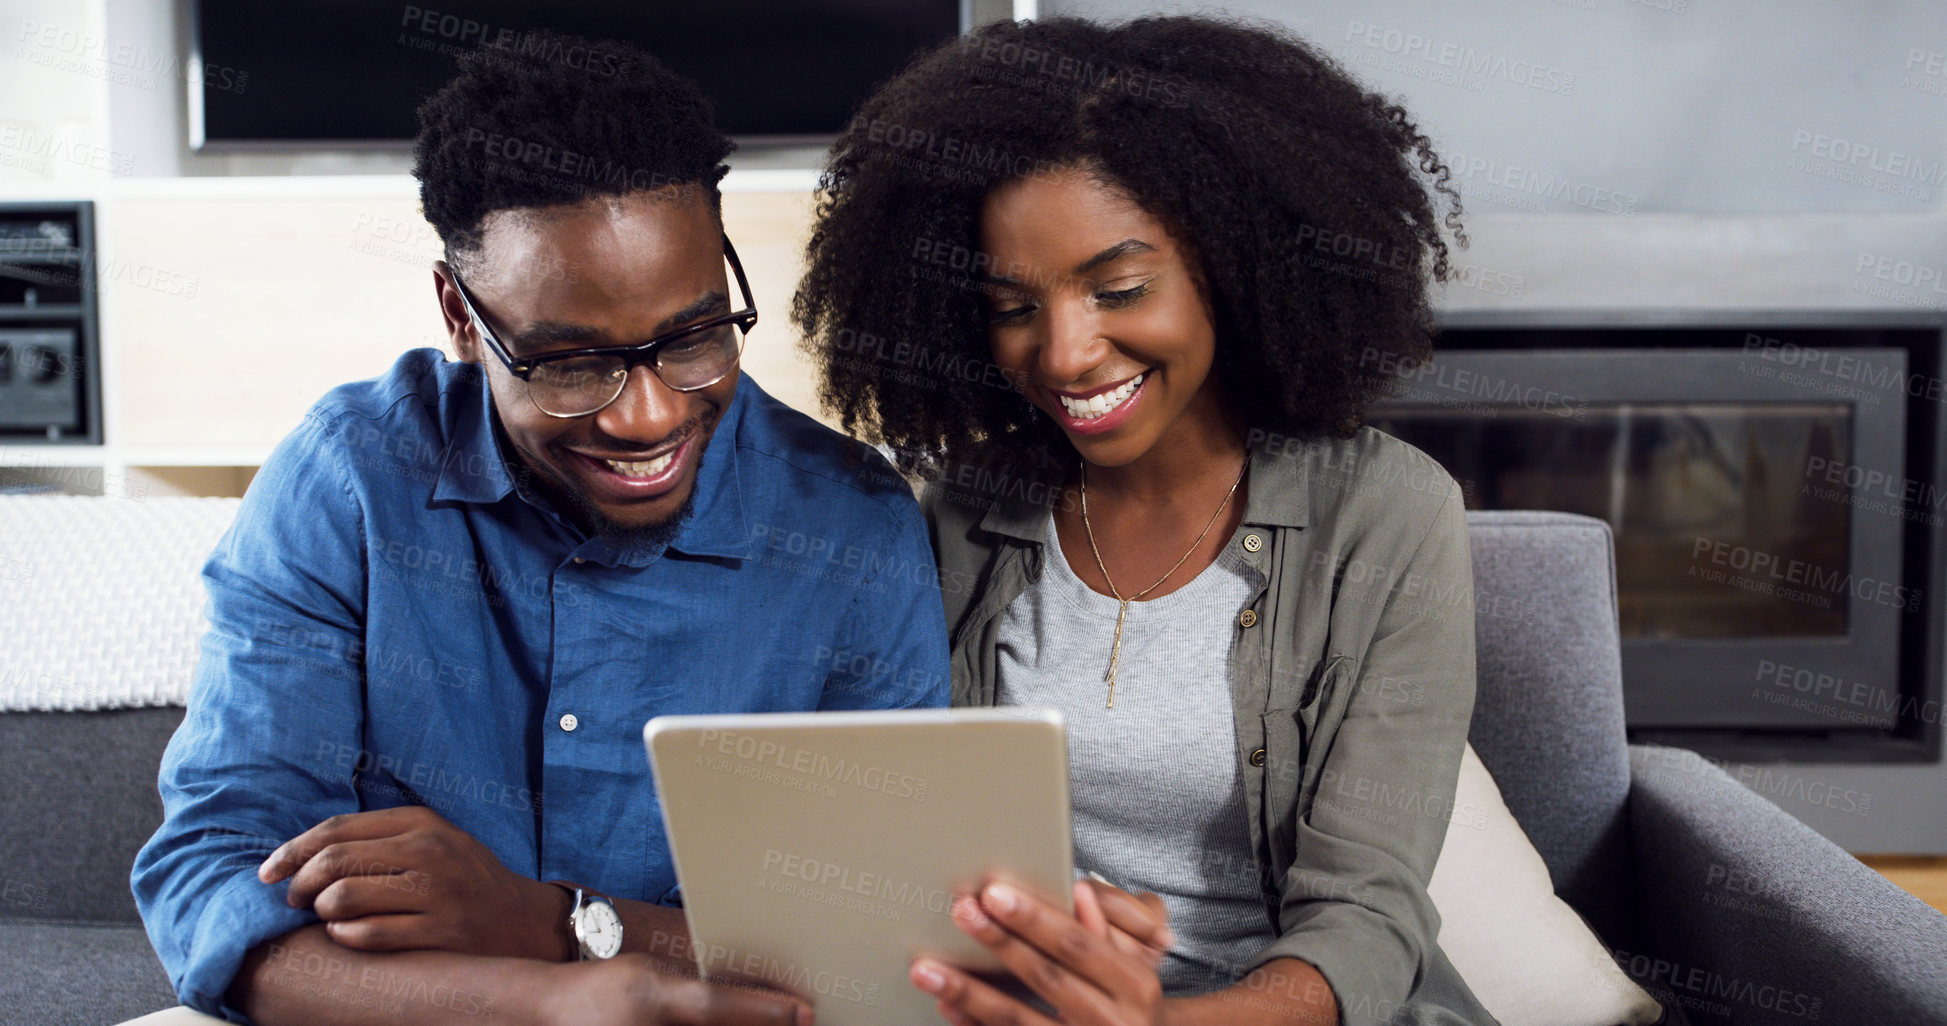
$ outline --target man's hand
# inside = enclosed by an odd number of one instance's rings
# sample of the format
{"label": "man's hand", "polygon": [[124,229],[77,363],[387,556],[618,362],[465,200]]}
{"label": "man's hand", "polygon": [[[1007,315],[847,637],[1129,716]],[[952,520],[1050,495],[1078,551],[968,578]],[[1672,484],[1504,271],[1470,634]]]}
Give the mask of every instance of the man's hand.
{"label": "man's hand", "polygon": [[325,922],[330,939],[346,947],[370,951],[433,949],[469,954],[565,961],[574,953],[566,922],[572,898],[559,888],[510,872],[487,847],[425,806],[409,806],[335,816],[281,845],[259,868],[259,877],[268,884],[291,878],[287,901],[294,907],[309,907]]}
{"label": "man's hand", "polygon": [[660,972],[648,957],[628,952],[612,959],[549,968],[554,980],[540,998],[538,1022],[566,1026],[635,1026],[639,1024],[665,1024],[669,1026],[814,1026],[811,1006],[787,994],[757,988],[720,985]]}

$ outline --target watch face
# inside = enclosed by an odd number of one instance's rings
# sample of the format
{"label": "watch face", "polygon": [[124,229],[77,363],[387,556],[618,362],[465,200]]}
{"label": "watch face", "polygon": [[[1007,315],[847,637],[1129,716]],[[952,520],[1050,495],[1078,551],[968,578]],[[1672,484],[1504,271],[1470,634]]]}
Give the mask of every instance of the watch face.
{"label": "watch face", "polygon": [[613,905],[604,900],[592,899],[583,906],[579,925],[580,939],[589,956],[600,959],[610,958],[619,953],[622,945],[622,925]]}

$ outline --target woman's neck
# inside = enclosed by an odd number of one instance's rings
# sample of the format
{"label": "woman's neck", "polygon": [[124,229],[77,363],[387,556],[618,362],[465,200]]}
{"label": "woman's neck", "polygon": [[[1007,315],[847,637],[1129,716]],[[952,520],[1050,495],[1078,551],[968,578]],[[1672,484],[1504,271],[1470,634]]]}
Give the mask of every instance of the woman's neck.
{"label": "woman's neck", "polygon": [[1089,490],[1113,501],[1159,506],[1199,495],[1213,487],[1226,490],[1237,476],[1247,449],[1242,422],[1213,401],[1190,408],[1154,446],[1129,463],[1118,466],[1088,465],[1087,474]]}

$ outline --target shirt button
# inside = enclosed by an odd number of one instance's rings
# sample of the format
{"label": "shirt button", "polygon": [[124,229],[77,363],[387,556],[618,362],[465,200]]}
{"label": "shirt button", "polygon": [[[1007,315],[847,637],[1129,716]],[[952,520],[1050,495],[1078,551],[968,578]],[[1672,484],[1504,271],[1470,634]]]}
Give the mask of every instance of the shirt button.
{"label": "shirt button", "polygon": [[1258,615],[1254,610],[1246,609],[1239,616],[1238,621],[1240,626],[1247,629],[1255,626],[1258,621]]}
{"label": "shirt button", "polygon": [[573,562],[577,565],[581,565],[586,563],[586,559],[582,557],[573,557]]}
{"label": "shirt button", "polygon": [[571,713],[562,715],[559,721],[559,725],[562,730],[566,732],[572,732],[577,729],[579,722],[577,717],[574,714]]}
{"label": "shirt button", "polygon": [[1266,751],[1263,749],[1257,749],[1249,757],[1250,764],[1254,767],[1261,767],[1265,765],[1266,759]]}
{"label": "shirt button", "polygon": [[1242,541],[1242,545],[1245,551],[1253,553],[1259,552],[1263,545],[1263,539],[1258,535],[1253,533],[1245,535]]}

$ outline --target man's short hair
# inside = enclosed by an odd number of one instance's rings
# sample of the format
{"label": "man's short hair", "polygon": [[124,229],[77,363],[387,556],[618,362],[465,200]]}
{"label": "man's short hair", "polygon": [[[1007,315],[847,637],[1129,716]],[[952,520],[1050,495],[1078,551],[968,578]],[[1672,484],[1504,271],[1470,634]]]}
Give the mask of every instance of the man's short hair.
{"label": "man's short hair", "polygon": [[580,203],[590,197],[623,195],[687,183],[700,184],[720,219],[719,182],[728,169],[723,160],[735,146],[716,126],[713,107],[695,86],[634,45],[536,30],[499,45],[486,45],[459,58],[460,73],[419,106],[414,173],[419,180],[422,209],[444,244],[448,261],[462,266],[480,249],[483,220],[494,211]]}

